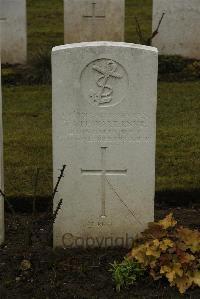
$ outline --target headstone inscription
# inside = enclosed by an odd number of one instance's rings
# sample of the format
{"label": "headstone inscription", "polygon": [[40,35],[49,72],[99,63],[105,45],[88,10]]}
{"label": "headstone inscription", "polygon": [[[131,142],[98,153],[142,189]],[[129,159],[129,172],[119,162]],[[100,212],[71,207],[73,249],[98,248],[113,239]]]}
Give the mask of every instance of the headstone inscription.
{"label": "headstone inscription", "polygon": [[18,64],[18,63],[22,64],[26,62],[27,56],[27,45],[26,12],[26,0],[0,0],[0,19],[5,21],[2,24],[2,63],[14,64]]}
{"label": "headstone inscription", "polygon": [[92,41],[123,41],[124,39],[125,6],[124,0],[64,0],[64,37],[65,43],[72,43]]}
{"label": "headstone inscription", "polygon": [[153,220],[154,216],[155,147],[156,125],[157,73],[157,50],[152,47],[123,43],[107,42],[90,42],[92,43],[69,44],[53,48],[52,57],[53,92],[53,155],[54,183],[56,183],[60,168],[65,164],[67,168],[65,175],[59,186],[55,201],[55,210],[60,199],[63,198],[63,204],[56,219],[54,227],[54,246],[75,246],[128,246],[135,235],[143,230],[148,222]]}
{"label": "headstone inscription", "polygon": [[[3,173],[3,134],[2,111],[2,99],[1,80],[1,25],[3,20],[0,20],[0,188],[3,192],[4,189],[3,184],[4,186]],[[4,240],[4,199],[1,193],[0,196],[0,244],[2,244]]]}
{"label": "headstone inscription", "polygon": [[200,24],[200,0],[153,0],[153,31],[155,30],[163,13],[165,13],[163,20],[159,29],[159,33],[153,40],[153,46],[157,47],[160,53],[164,55],[179,55],[184,57],[200,59],[200,36],[199,32]]}

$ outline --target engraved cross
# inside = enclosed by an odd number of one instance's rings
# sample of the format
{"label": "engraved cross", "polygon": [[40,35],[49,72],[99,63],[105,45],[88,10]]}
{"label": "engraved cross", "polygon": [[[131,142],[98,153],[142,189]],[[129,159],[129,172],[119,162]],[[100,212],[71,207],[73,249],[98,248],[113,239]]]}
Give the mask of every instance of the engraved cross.
{"label": "engraved cross", "polygon": [[100,15],[96,14],[96,2],[92,2],[91,5],[92,3],[92,14],[88,15],[85,15],[82,17],[92,19],[94,21],[96,19],[104,19],[105,17],[105,13],[104,15],[98,14]]}
{"label": "engraved cross", "polygon": [[[2,22],[3,23],[8,19],[1,17],[0,18],[0,27]],[[0,33],[1,33],[1,32],[0,31]]]}
{"label": "engraved cross", "polygon": [[1,23],[5,22],[7,19],[3,17],[0,17],[0,59],[1,57],[1,42],[2,44],[1,37],[2,32],[1,29]]}
{"label": "engraved cross", "polygon": [[94,170],[82,169],[81,170],[82,175],[96,175],[101,176],[101,217],[104,218],[106,217],[106,176],[109,175],[126,175],[127,173],[127,169],[121,169],[113,170],[107,169],[106,164],[106,151],[107,147],[101,147],[101,169]]}
{"label": "engraved cross", "polygon": [[7,19],[8,18],[2,17],[0,15],[0,22],[5,22]]}

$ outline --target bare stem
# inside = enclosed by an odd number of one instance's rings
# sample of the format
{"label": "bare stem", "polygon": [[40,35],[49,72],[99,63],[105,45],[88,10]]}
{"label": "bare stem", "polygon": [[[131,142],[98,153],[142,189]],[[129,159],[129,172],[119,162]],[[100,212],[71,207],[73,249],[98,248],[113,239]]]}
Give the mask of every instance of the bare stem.
{"label": "bare stem", "polygon": [[36,210],[36,206],[37,190],[38,185],[39,173],[40,169],[38,168],[36,168],[36,171],[34,181],[34,187],[33,202],[32,211],[32,215],[35,215]]}
{"label": "bare stem", "polygon": [[53,214],[52,219],[52,224],[54,224],[60,209],[61,209],[62,204],[63,200],[64,199],[60,199],[56,208],[56,209]]}
{"label": "bare stem", "polygon": [[135,17],[136,27],[136,31],[139,38],[140,43],[143,44],[144,41],[141,28],[140,25],[140,24],[137,17]]}
{"label": "bare stem", "polygon": [[16,216],[15,210],[14,209],[10,202],[3,191],[0,189],[0,194],[4,199],[8,206],[10,210],[14,217],[15,216]]}
{"label": "bare stem", "polygon": [[165,15],[164,11],[160,19],[157,27],[154,31],[151,36],[147,41],[147,45],[151,45],[152,43],[153,38],[159,33],[159,29]]}
{"label": "bare stem", "polygon": [[62,178],[64,177],[64,173],[66,166],[67,165],[63,165],[62,169],[60,170],[60,174],[57,181],[52,194],[52,198],[54,201],[55,195],[58,191],[58,187]]}

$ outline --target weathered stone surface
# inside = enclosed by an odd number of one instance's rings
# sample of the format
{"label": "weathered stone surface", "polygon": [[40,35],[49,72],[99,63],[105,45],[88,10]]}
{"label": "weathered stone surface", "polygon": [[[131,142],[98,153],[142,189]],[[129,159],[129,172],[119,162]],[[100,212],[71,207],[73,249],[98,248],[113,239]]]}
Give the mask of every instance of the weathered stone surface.
{"label": "weathered stone surface", "polygon": [[199,32],[200,24],[200,0],[153,0],[153,30],[155,30],[163,13],[165,13],[164,17],[159,30],[159,34],[155,37],[153,41],[153,45],[158,48],[160,54],[169,55],[180,55],[184,57],[195,58],[200,59],[200,36]]}
{"label": "weathered stone surface", "polygon": [[124,39],[125,8],[125,4],[124,0],[64,0],[64,37],[65,43],[72,43],[92,41],[123,41]]}
{"label": "weathered stone surface", "polygon": [[[2,119],[2,99],[1,80],[1,21],[0,23],[0,189],[3,190],[4,181],[3,176],[3,136]],[[2,244],[4,240],[4,200],[1,194],[0,195],[0,244]]]}
{"label": "weathered stone surface", "polygon": [[18,63],[22,64],[26,62],[27,56],[27,45],[26,10],[26,0],[0,0],[0,20],[2,24],[2,63],[16,64]]}
{"label": "weathered stone surface", "polygon": [[54,246],[103,246],[116,245],[128,246],[131,242],[130,238],[143,230],[148,222],[153,220],[154,216],[155,149],[156,129],[157,75],[157,52],[155,48],[132,44],[105,42],[94,42],[90,43],[70,44],[53,48],[52,58],[53,86],[53,153],[54,185],[63,164],[67,165],[65,175],[59,187],[56,196],[54,208],[57,206],[59,199],[63,198],[63,205],[56,219],[54,227]]}

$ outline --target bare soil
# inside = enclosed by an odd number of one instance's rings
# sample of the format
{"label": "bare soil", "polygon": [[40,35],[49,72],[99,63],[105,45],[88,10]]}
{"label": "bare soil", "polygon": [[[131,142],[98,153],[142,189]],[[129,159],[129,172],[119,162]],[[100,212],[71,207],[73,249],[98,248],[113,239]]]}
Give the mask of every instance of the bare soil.
{"label": "bare soil", "polygon": [[[32,215],[28,212],[24,212],[23,208],[14,215],[9,212],[6,213],[6,241],[4,245],[0,247],[0,298],[30,299],[37,298],[43,299],[66,298],[154,298],[190,298],[195,299],[200,298],[200,288],[195,288],[189,291],[183,296],[179,295],[175,289],[169,288],[168,284],[165,280],[157,282],[153,281],[148,277],[128,289],[121,291],[121,293],[116,293],[109,268],[111,263],[115,260],[121,260],[128,250],[123,249],[92,249],[88,250],[78,249],[74,250],[52,249],[52,230],[49,213],[46,211],[37,211],[33,223],[31,230],[31,239],[27,237],[27,222]],[[171,208],[164,206],[157,206],[156,211],[156,219],[162,218],[171,211],[172,211],[180,224],[194,228],[200,228],[200,207],[194,207],[189,208],[179,207]],[[21,262],[26,259],[31,262],[27,269],[23,268]]]}

